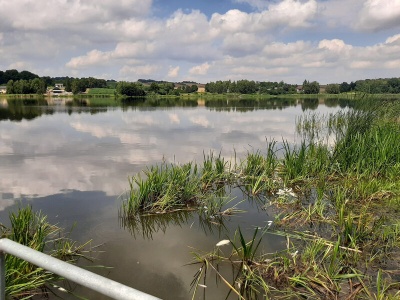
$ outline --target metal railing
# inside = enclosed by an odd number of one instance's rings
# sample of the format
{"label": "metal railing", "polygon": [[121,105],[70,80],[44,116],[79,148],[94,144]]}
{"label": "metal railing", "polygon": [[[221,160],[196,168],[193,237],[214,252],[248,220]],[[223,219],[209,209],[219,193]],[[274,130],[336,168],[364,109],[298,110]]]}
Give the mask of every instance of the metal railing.
{"label": "metal railing", "polygon": [[18,257],[35,265],[74,282],[112,298],[117,299],[146,300],[153,300],[160,299],[122,284],[99,275],[76,266],[65,262],[10,240],[6,238],[2,238],[0,241],[0,300],[5,300],[5,253]]}

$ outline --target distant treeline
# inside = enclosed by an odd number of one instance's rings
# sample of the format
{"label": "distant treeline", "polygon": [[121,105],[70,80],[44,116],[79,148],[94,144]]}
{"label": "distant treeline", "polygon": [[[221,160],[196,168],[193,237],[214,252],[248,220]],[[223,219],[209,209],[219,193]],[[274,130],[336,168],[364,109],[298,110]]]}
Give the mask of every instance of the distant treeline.
{"label": "distant treeline", "polygon": [[[191,81],[184,81],[180,83],[175,83],[164,81],[157,81],[150,79],[139,79],[138,82],[118,82],[114,80],[107,80],[90,77],[86,78],[60,77],[51,77],[47,76],[41,77],[28,71],[19,72],[13,68],[12,70],[0,71],[0,85],[7,85],[7,94],[42,94],[46,92],[47,87],[53,87],[57,83],[61,83],[65,86],[65,91],[77,94],[84,92],[89,88],[109,88],[116,89],[117,94],[128,96],[159,95],[179,95],[182,93],[192,93],[197,91],[198,87],[196,83]],[[227,93],[250,94],[263,94],[276,95],[301,93],[308,94],[316,94],[320,93],[337,94],[355,91],[373,94],[378,94],[391,93],[396,94],[400,93],[400,78],[387,78],[385,79],[366,79],[348,83],[346,82],[330,84],[324,86],[315,81],[304,80],[303,85],[290,84],[282,82],[242,80],[234,81],[222,81],[210,82],[205,85],[205,91],[211,93],[223,94]]]}
{"label": "distant treeline", "polygon": [[400,78],[389,78],[385,79],[372,79],[360,80],[350,83],[344,82],[340,84],[328,84],[325,89],[325,92],[331,94],[336,94],[348,92],[353,91],[361,92],[373,94],[386,94],[384,93],[396,94],[400,93]]}
{"label": "distant treeline", "polygon": [[[174,95],[178,96],[182,93],[192,93],[198,91],[198,86],[194,84],[183,84],[176,88],[174,83],[168,82],[159,82],[147,80],[146,85],[142,84],[142,82],[118,82],[116,86],[116,90],[117,94],[130,97],[136,96],[155,95]],[[149,81],[151,84],[149,85]]]}
{"label": "distant treeline", "polygon": [[75,94],[85,92],[87,88],[106,88],[108,87],[115,88],[117,82],[112,80],[110,82],[103,79],[97,79],[92,77],[84,78],[62,77],[51,77],[47,76],[41,77],[28,71],[19,72],[13,68],[12,70],[0,71],[0,85],[7,85],[7,94],[42,94],[46,92],[47,87],[51,86],[52,88],[57,83],[63,83],[66,92],[71,92]]}
{"label": "distant treeline", "polygon": [[297,85],[293,85],[282,82],[259,82],[247,80],[243,80],[233,81],[227,80],[229,81],[219,81],[207,83],[205,87],[206,92],[221,94],[226,93],[255,94],[253,93],[270,94],[274,95],[283,94],[289,94],[296,93]]}
{"label": "distant treeline", "polygon": [[353,91],[374,94],[380,94],[391,93],[396,94],[400,93],[400,78],[389,78],[385,79],[372,79],[360,80],[348,83],[343,81],[341,84],[328,84],[325,86],[320,85],[317,81],[312,81],[304,80],[303,85],[295,85],[286,83],[282,81],[278,82],[262,82],[245,80],[233,81],[219,81],[207,83],[205,87],[206,92],[221,94],[228,93],[253,94],[257,93],[262,94],[276,95],[301,93],[308,94],[316,94],[323,92],[330,94],[337,94],[351,92]]}
{"label": "distant treeline", "polygon": [[26,71],[18,72],[17,70],[13,69],[9,70],[3,71],[0,70],[0,85],[4,85],[8,83],[9,80],[17,81],[20,80],[31,80],[37,78],[39,78],[39,76],[35,74],[28,71]]}

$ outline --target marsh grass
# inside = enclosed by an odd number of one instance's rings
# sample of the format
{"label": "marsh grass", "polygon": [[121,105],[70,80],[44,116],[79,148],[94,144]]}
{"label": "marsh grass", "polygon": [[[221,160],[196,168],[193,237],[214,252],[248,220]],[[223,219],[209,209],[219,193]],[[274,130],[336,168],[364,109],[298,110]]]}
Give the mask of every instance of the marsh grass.
{"label": "marsh grass", "polygon": [[[30,206],[27,207],[19,207],[17,212],[11,212],[9,216],[11,226],[8,228],[2,225],[2,237],[6,237],[14,241],[38,251],[42,252],[71,263],[75,263],[81,258],[90,259],[87,249],[90,247],[90,241],[84,244],[80,244],[70,239],[66,233],[60,228],[47,222],[47,217],[40,212],[34,212]],[[50,292],[49,287],[62,280],[56,275],[48,272],[12,255],[6,255],[6,295],[13,298],[24,299],[29,299],[36,295],[45,296]]]}
{"label": "marsh grass", "polygon": [[129,178],[130,190],[129,200],[123,202],[123,215],[127,217],[132,216],[138,211],[157,212],[165,212],[173,210],[186,208],[198,201],[202,196],[200,181],[197,170],[197,165],[190,163],[182,165],[177,165],[164,163],[158,166],[153,166],[143,171],[144,179],[141,174]]}
{"label": "marsh grass", "polygon": [[[266,226],[262,234],[271,233],[287,237],[287,248],[277,253],[268,254],[256,253],[262,239],[256,240],[256,233],[248,243],[239,229],[231,240],[231,254],[225,254],[220,247],[203,255],[195,254],[198,263],[203,264],[193,282],[194,286],[206,281],[207,271],[212,270],[223,283],[241,299],[273,298],[348,299],[393,299],[397,296],[400,283],[392,268],[400,266],[400,227],[397,214],[400,206],[400,102],[366,98],[353,100],[351,109],[327,116],[309,115],[298,120],[297,131],[302,138],[300,143],[292,144],[284,140],[279,150],[275,141],[267,142],[266,154],[260,151],[248,152],[246,157],[237,164],[235,156],[233,164],[215,154],[204,155],[204,161],[201,166],[191,163],[181,166],[164,165],[147,169],[144,181],[139,175],[130,179],[131,189],[130,198],[123,203],[124,211],[127,217],[138,212],[160,213],[189,208],[195,209],[209,221],[222,214],[229,201],[228,188],[240,188],[251,200],[255,197],[264,201],[264,207],[271,206],[277,213],[273,227]],[[235,270],[234,280],[226,280],[218,271],[221,264],[231,264]]]}

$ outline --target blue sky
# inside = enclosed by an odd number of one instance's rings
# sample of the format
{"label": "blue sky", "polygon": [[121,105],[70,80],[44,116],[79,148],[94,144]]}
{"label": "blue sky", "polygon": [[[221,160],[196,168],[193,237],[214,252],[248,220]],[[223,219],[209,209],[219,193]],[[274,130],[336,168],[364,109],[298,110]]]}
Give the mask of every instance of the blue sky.
{"label": "blue sky", "polygon": [[202,83],[218,80],[233,80],[246,79],[262,81],[283,81],[291,83],[300,83],[305,79],[330,83],[369,78],[400,77],[400,0],[224,0],[220,1],[202,0],[189,1],[179,0],[46,0],[42,1],[20,0],[0,0],[0,70],[15,68],[19,70],[29,70],[40,75],[85,77],[90,76],[108,79],[135,81],[140,78],[175,81],[190,80]]}

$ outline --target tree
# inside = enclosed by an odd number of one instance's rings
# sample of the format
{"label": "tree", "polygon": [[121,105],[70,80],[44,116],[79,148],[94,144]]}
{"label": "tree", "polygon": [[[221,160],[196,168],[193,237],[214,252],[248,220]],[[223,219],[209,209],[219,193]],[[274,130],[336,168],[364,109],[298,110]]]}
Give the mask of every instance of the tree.
{"label": "tree", "polygon": [[351,90],[351,86],[346,82],[342,82],[339,87],[339,89],[340,93],[344,93],[352,91]]}
{"label": "tree", "polygon": [[3,76],[4,76],[5,81],[8,82],[10,80],[16,81],[20,79],[19,76],[19,72],[17,70],[13,69],[9,70],[7,70],[5,71]]}
{"label": "tree", "polygon": [[71,84],[71,90],[73,94],[78,94],[82,92],[86,91],[86,85],[85,87],[84,82],[79,79],[74,79]]}
{"label": "tree", "polygon": [[19,73],[19,79],[28,80],[32,80],[39,77],[39,76],[35,74],[25,70]]}
{"label": "tree", "polygon": [[14,81],[13,80],[9,80],[7,83],[7,94],[15,94],[14,83]]}
{"label": "tree", "polygon": [[149,91],[156,93],[158,93],[159,89],[160,89],[159,85],[155,82],[152,82],[149,88]]}
{"label": "tree", "polygon": [[326,93],[331,94],[339,94],[340,92],[340,88],[339,84],[328,84],[325,89]]}
{"label": "tree", "polygon": [[143,85],[138,83],[131,83],[122,81],[117,84],[116,89],[118,94],[123,95],[129,97],[140,96],[144,96],[145,94],[145,92],[143,88]]}
{"label": "tree", "polygon": [[44,80],[38,78],[34,78],[30,83],[32,93],[34,93],[39,94],[37,95],[44,94],[46,91],[46,84]]}
{"label": "tree", "polygon": [[318,82],[316,81],[310,82],[306,80],[303,82],[303,92],[306,94],[318,94],[320,90],[320,86]]}
{"label": "tree", "polygon": [[197,92],[198,88],[198,86],[196,85],[186,85],[185,87],[185,91],[186,93],[190,93]]}
{"label": "tree", "polygon": [[64,81],[65,89],[66,92],[72,92],[72,82],[73,80],[71,78],[67,77],[66,78]]}
{"label": "tree", "polygon": [[256,92],[257,90],[256,85],[254,81],[244,80],[240,80],[238,81],[237,82],[237,88],[239,93],[244,94],[252,94]]}

